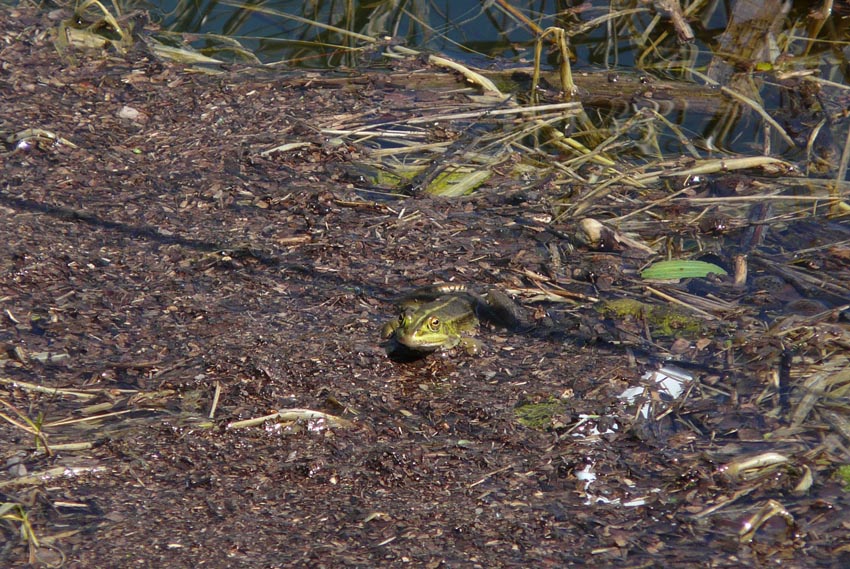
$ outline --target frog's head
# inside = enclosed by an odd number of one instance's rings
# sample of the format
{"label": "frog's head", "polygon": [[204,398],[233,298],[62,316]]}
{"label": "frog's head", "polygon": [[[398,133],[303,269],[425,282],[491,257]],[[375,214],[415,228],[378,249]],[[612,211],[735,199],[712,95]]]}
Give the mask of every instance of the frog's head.
{"label": "frog's head", "polygon": [[438,311],[405,311],[400,315],[395,335],[398,342],[410,348],[420,350],[433,350],[452,347],[453,339],[457,336],[451,328],[450,321],[444,319]]}

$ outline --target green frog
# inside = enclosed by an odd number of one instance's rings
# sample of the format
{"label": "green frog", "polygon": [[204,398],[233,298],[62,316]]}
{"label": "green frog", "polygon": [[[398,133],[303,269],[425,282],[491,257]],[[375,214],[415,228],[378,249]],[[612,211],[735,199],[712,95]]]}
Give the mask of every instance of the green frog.
{"label": "green frog", "polygon": [[482,343],[468,336],[475,332],[481,320],[491,324],[511,329],[521,327],[523,320],[520,308],[504,292],[494,289],[489,291],[483,298],[464,286],[443,284],[420,288],[400,296],[394,301],[402,310],[397,320],[387,323],[382,330],[382,337],[389,339],[409,350],[420,352],[447,351],[461,345],[470,354],[479,353]]}

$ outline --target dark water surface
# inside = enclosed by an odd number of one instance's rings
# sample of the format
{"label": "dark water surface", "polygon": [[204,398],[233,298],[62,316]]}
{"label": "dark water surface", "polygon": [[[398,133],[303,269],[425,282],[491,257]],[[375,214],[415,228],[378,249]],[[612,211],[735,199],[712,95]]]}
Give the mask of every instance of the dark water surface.
{"label": "dark water surface", "polygon": [[[616,2],[512,1],[495,2],[434,0],[416,0],[409,2],[344,2],[336,1],[314,2],[275,1],[253,7],[248,3],[212,1],[181,2],[169,1],[149,2],[154,14],[160,14],[163,27],[174,31],[226,35],[251,43],[262,60],[271,61],[293,58],[297,64],[309,66],[333,65],[340,62],[333,55],[345,47],[351,47],[351,38],[330,28],[376,37],[390,37],[411,47],[464,58],[502,58],[513,61],[532,60],[535,36],[534,26],[543,29],[556,25],[568,31],[578,64],[626,68],[646,65],[647,61],[639,61],[638,40],[651,27],[658,32],[673,32],[669,18],[660,18],[650,3],[636,0]],[[695,66],[706,65],[711,56],[709,47],[726,28],[731,3],[715,2],[687,17],[695,35],[695,41],[686,49],[696,55]],[[789,11],[789,21],[804,20],[813,8],[813,3],[796,1]],[[673,55],[684,46],[672,35],[657,46],[659,55]],[[323,46],[306,46],[310,42],[326,42]]]}
{"label": "dark water surface", "polygon": [[[385,49],[388,44],[398,44],[428,53],[438,53],[477,67],[492,69],[532,65],[537,35],[550,26],[566,30],[573,70],[647,74],[655,79],[705,84],[703,73],[727,85],[730,74],[744,72],[744,84],[730,84],[733,89],[757,101],[791,133],[801,132],[792,149],[788,137],[767,139],[760,116],[739,104],[701,114],[688,107],[662,112],[705,150],[751,155],[768,152],[796,162],[805,146],[826,148],[825,155],[836,154],[828,127],[813,146],[806,138],[814,125],[825,118],[816,111],[801,119],[800,110],[810,113],[817,102],[789,98],[787,88],[774,89],[778,76],[811,75],[846,86],[846,32],[845,19],[838,10],[821,19],[809,2],[793,2],[784,17],[779,16],[769,32],[754,34],[763,45],[757,55],[743,54],[736,43],[753,26],[747,21],[735,28],[730,17],[736,6],[750,6],[737,14],[757,11],[761,2],[708,3],[685,16],[694,38],[684,42],[671,18],[649,1],[539,2],[416,0],[408,2],[270,2],[259,5],[220,1],[152,3],[152,13],[165,30],[202,35],[177,41],[218,59],[283,64],[288,67],[325,68],[386,65]],[[689,153],[675,136],[661,141],[658,150],[665,159]],[[543,48],[542,69],[552,71],[558,68],[560,54],[551,42]],[[628,105],[621,118],[627,119],[636,109]],[[780,14],[782,2],[773,2]]]}
{"label": "dark water surface", "polygon": [[[429,50],[465,59],[500,58],[516,62],[533,59],[534,26],[544,29],[551,26],[563,27],[569,31],[585,26],[586,30],[571,39],[579,64],[626,67],[635,65],[634,40],[655,17],[644,2],[552,2],[524,2],[430,1],[416,0],[411,2],[300,2],[284,1],[263,3],[261,14],[235,2],[152,2],[155,9],[163,14],[162,26],[175,31],[223,34],[243,39],[251,38],[259,56],[268,61],[294,58],[294,63],[307,66],[333,65],[339,63],[339,48],[350,44],[343,35],[322,26],[330,26],[373,37],[390,37],[412,48]],[[707,52],[705,43],[725,28],[726,12],[722,3],[697,23],[699,52]],[[613,13],[622,14],[608,21],[592,22]],[[326,42],[324,46],[306,47],[305,42]],[[321,25],[311,25],[304,20],[311,20]]]}

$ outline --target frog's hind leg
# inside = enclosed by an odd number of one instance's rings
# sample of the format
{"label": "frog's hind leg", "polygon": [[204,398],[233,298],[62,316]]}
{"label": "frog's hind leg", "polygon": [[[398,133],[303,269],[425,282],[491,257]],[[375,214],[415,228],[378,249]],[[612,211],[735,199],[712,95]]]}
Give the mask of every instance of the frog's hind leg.
{"label": "frog's hind leg", "polygon": [[488,292],[486,297],[487,303],[482,303],[476,307],[480,318],[484,319],[497,326],[501,326],[510,330],[515,330],[523,327],[526,323],[526,319],[521,307],[515,302],[505,293],[497,289],[493,289]]}

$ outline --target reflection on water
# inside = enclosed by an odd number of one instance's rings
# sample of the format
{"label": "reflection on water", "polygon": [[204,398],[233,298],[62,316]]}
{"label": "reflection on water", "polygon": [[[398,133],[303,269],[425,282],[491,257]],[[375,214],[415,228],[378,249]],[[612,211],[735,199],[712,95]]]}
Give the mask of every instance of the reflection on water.
{"label": "reflection on water", "polygon": [[[794,160],[806,148],[806,160],[813,172],[826,173],[837,158],[836,134],[829,125],[818,126],[827,116],[815,88],[806,90],[806,84],[788,85],[789,78],[817,74],[843,84],[844,52],[828,47],[846,41],[846,22],[836,14],[825,18],[811,12],[807,2],[788,7],[782,1],[756,2],[744,0],[731,5],[734,11],[728,14],[726,3],[704,3],[678,15],[654,8],[661,4],[636,0],[616,2],[559,2],[412,0],[408,2],[269,2],[258,5],[227,1],[152,3],[164,30],[198,35],[176,40],[217,58],[245,60],[245,53],[255,54],[262,62],[309,68],[380,66],[387,63],[385,47],[397,43],[426,52],[437,52],[480,68],[528,66],[533,60],[535,38],[545,29],[555,25],[567,31],[574,71],[634,70],[654,80],[697,83],[713,90],[730,89],[712,109],[694,112],[687,101],[667,106],[656,89],[649,98],[629,90],[610,104],[628,118],[639,108],[662,112],[682,133],[652,133],[653,154],[668,157],[694,153],[682,138],[694,143],[703,153],[760,154],[768,150]],[[544,49],[544,68],[555,69],[558,64],[558,49]],[[764,127],[762,112],[770,113],[776,121],[771,130]],[[619,119],[603,109],[599,118],[609,123]]]}

